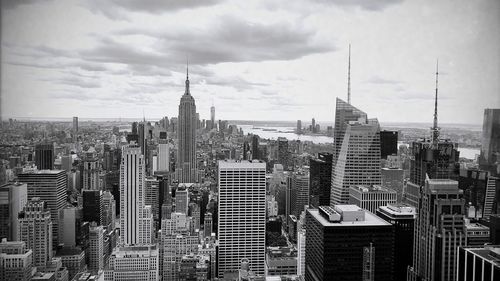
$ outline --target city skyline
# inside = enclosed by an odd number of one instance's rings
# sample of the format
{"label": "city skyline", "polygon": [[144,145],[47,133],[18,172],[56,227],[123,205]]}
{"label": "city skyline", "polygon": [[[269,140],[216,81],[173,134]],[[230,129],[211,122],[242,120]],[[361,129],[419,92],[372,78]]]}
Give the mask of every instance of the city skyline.
{"label": "city skyline", "polygon": [[406,1],[349,2],[341,1],[307,3],[299,1],[290,6],[282,3],[238,3],[234,1],[190,1],[181,3],[157,1],[137,2],[130,1],[110,2],[100,6],[94,1],[41,1],[37,3],[18,1],[2,1],[2,117],[65,118],[80,116],[91,118],[140,118],[145,110],[149,117],[176,116],[175,102],[182,96],[185,58],[189,56],[191,72],[191,84],[201,118],[210,119],[210,105],[214,104],[221,119],[240,120],[306,120],[314,117],[320,122],[333,119],[335,98],[347,99],[348,44],[352,45],[351,68],[352,104],[377,116],[381,122],[417,122],[431,119],[434,94],[434,67],[436,58],[440,59],[440,123],[481,124],[483,108],[499,106],[500,83],[496,79],[500,74],[499,36],[493,27],[500,24],[499,3],[494,1],[456,4],[452,1],[417,3]]}

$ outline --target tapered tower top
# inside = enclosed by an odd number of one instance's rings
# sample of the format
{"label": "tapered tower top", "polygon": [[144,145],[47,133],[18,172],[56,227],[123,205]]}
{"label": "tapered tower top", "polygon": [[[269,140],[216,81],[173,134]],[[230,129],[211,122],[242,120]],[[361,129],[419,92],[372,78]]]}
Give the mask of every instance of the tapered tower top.
{"label": "tapered tower top", "polygon": [[186,73],[185,90],[185,95],[190,95],[189,80],[189,63],[187,58],[186,60]]}

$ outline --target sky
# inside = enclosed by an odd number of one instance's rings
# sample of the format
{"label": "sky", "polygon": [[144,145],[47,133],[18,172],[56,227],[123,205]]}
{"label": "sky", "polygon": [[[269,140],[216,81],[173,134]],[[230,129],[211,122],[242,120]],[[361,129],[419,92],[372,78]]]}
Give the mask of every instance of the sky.
{"label": "sky", "polygon": [[347,99],[348,48],[351,43],[351,88],[352,104],[382,122],[433,122],[436,64],[439,59],[439,122],[482,124],[484,108],[500,108],[500,0],[423,0],[419,1],[387,0],[278,0],[274,1],[164,0],[1,0],[1,117],[52,118],[143,118],[143,113],[148,120],[177,116],[179,101],[183,94],[188,60],[191,91],[201,118],[210,118],[210,105],[216,106],[216,119],[241,120],[310,120],[314,117],[318,122],[334,120],[335,98]]}

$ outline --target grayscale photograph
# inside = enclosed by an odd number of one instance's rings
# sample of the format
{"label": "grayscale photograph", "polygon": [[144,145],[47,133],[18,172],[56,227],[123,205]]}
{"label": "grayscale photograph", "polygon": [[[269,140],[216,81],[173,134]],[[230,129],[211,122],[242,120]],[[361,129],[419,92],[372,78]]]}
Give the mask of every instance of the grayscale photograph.
{"label": "grayscale photograph", "polygon": [[19,0],[0,0],[0,281],[462,281],[500,281],[500,0]]}

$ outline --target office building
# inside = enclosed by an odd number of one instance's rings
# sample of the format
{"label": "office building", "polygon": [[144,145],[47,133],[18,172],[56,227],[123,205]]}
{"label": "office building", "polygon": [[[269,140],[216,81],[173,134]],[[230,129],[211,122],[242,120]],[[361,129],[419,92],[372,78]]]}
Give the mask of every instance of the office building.
{"label": "office building", "polygon": [[207,212],[205,213],[204,222],[204,237],[211,237],[211,235],[213,231],[212,226],[213,228],[213,223],[212,214],[211,212]]}
{"label": "office building", "polygon": [[145,206],[144,202],[145,200],[145,166],[144,157],[141,153],[141,149],[136,145],[130,145],[122,148],[122,162],[120,168],[120,229],[122,230],[120,234],[120,244],[123,246],[147,244],[151,242],[153,229],[153,219],[151,211],[151,207]]}
{"label": "office building", "polygon": [[268,247],[266,250],[266,276],[293,276],[297,275],[297,252],[295,249],[287,247]]}
{"label": "office building", "polygon": [[58,219],[60,210],[66,205],[67,179],[66,172],[61,170],[31,170],[18,174],[18,181],[27,184],[28,194],[28,199],[30,200],[36,197],[45,202],[50,213],[50,216],[52,220],[52,230],[53,246],[58,245],[59,221]]}
{"label": "office building", "polygon": [[252,135],[252,139],[251,148],[252,158],[248,160],[257,160],[261,159],[261,154],[259,150],[259,145],[260,139],[258,135]]}
{"label": "office building", "polygon": [[297,120],[296,132],[297,134],[301,134],[302,132],[302,124],[301,120]]}
{"label": "office building", "polygon": [[113,195],[109,191],[105,191],[101,197],[101,225],[105,228],[107,233],[108,233],[115,229],[116,209],[116,202],[114,199]]}
{"label": "office building", "polygon": [[491,172],[474,168],[461,168],[459,175],[459,187],[464,193],[464,198],[469,209],[467,213],[469,217],[478,219],[482,218],[488,220],[491,214],[500,213],[500,205],[497,203],[498,197],[497,193],[500,193],[500,178],[492,176]]}
{"label": "office building", "polygon": [[481,169],[489,171],[493,176],[500,176],[500,109],[484,109],[484,116],[482,134],[482,139],[481,144],[482,144],[479,162]]}
{"label": "office building", "polygon": [[[380,127],[377,119],[367,119],[366,114],[337,98],[336,127],[336,131],[342,135],[341,144],[334,143],[334,147],[336,151],[334,166],[332,170],[332,177],[331,198],[330,205],[348,203],[349,199],[349,187],[357,185],[377,185],[381,183],[380,160]],[[337,121],[339,121],[339,130],[337,130]],[[334,140],[337,141],[337,134]],[[353,117],[358,117],[355,121]]]}
{"label": "office building", "polygon": [[176,212],[183,213],[187,215],[188,214],[189,198],[189,190],[185,187],[179,186],[175,194],[175,208]]}
{"label": "office building", "polygon": [[471,246],[482,246],[486,244],[490,244],[490,228],[487,226],[475,221],[468,219],[464,219],[465,225],[466,244],[464,245]]}
{"label": "office building", "polygon": [[[393,280],[394,260],[394,227],[389,223],[373,214],[353,205],[336,205],[332,206],[321,206],[317,209],[307,209],[306,214],[306,238],[305,281],[322,280],[329,280],[333,277],[338,280]],[[365,275],[369,275],[373,278],[369,279]]]}
{"label": "office building", "polygon": [[48,208],[48,204],[41,200],[40,198],[34,197],[29,200],[21,213],[19,213],[19,240],[25,242],[27,248],[33,250],[33,265],[39,267],[44,268],[47,262],[51,260],[53,255],[52,254],[53,243],[52,234],[53,232],[52,227],[51,214]]}
{"label": "office building", "polygon": [[258,274],[263,275],[265,263],[265,249],[266,185],[266,163],[258,161],[244,161],[240,162],[218,161],[219,194],[218,215],[219,254],[218,259],[218,277],[223,277],[225,271],[236,270],[240,267],[240,263],[243,258],[249,259],[251,269]]}
{"label": "office building", "polygon": [[0,239],[5,238],[9,241],[14,241],[18,240],[18,229],[19,225],[18,218],[18,213],[22,211],[28,200],[27,189],[27,184],[23,183],[8,183],[0,186]]}
{"label": "office building", "polygon": [[101,215],[103,207],[102,205],[103,201],[102,200],[103,192],[100,190],[82,190],[83,213],[83,217],[84,221],[94,222],[98,225],[102,224],[101,223]]}
{"label": "office building", "polygon": [[290,153],[288,145],[288,141],[287,139],[283,137],[279,137],[277,141],[278,143],[278,150],[277,159],[278,163],[282,164],[284,169],[284,170],[288,170],[292,169],[291,164],[292,166],[291,161]]}
{"label": "office building", "polygon": [[396,204],[397,200],[397,195],[395,191],[379,185],[368,186],[358,185],[356,186],[351,186],[349,189],[349,204],[357,205],[359,207],[367,210],[373,213],[375,213],[380,206],[384,206],[390,204]]}
{"label": "office building", "polygon": [[387,159],[387,156],[393,155],[397,155],[398,151],[398,132],[396,131],[390,131],[384,130],[380,132],[380,136],[381,158],[383,159]]}
{"label": "office building", "polygon": [[96,153],[95,149],[91,146],[84,154],[83,160],[82,183],[82,190],[101,190],[99,175],[101,170],[99,160]]}
{"label": "office building", "polygon": [[54,159],[54,148],[53,144],[37,144],[35,147],[35,164],[38,170],[51,170],[53,169]]}
{"label": "office building", "polygon": [[190,87],[188,73],[187,74],[185,85],[185,92],[181,99],[179,106],[178,128],[178,154],[177,161],[178,179],[180,183],[190,183],[197,182],[196,147],[196,125],[197,121],[196,114],[196,108],[195,101],[190,92]]}
{"label": "office building", "polygon": [[147,177],[145,180],[145,203],[143,204],[151,206],[151,208],[153,215],[154,220],[159,222],[159,207],[160,209],[159,203],[160,195],[159,182],[156,178],[152,177]]}
{"label": "office building", "polygon": [[21,241],[7,241],[7,239],[3,238],[0,243],[0,280],[23,281],[30,281],[32,276],[33,258],[33,251],[27,248],[25,242]]}
{"label": "office building", "polygon": [[56,257],[60,259],[63,267],[65,267],[68,271],[69,280],[73,280],[74,277],[79,273],[85,271],[87,267],[85,261],[85,251],[78,247],[65,247],[57,250]]}
{"label": "office building", "polygon": [[73,123],[72,130],[74,134],[77,134],[79,131],[78,117],[73,117]]}
{"label": "office building", "polygon": [[414,232],[414,224],[416,216],[416,212],[414,207],[397,204],[391,205],[381,206],[377,209],[376,215],[390,223],[394,226],[395,232],[394,255],[394,276],[393,280],[406,280],[407,274],[407,268],[412,265]]}
{"label": "office building", "polygon": [[490,281],[497,280],[500,276],[500,246],[496,245],[495,246],[489,245],[481,247],[471,247],[459,246],[457,254],[457,263],[456,274],[457,278],[453,280],[464,281]]}
{"label": "office building", "polygon": [[100,270],[104,269],[104,257],[105,253],[104,248],[104,240],[105,230],[103,226],[98,226],[94,224],[94,225],[90,227],[89,236],[89,252],[88,250],[89,256],[88,258],[89,262],[88,267],[90,271],[91,271],[95,274]]}
{"label": "office building", "polygon": [[174,234],[168,234],[163,236],[162,240],[163,252],[163,280],[178,280],[179,276],[179,271],[183,255],[184,256],[190,254],[196,254],[197,253],[199,241],[198,236],[193,236],[185,234]]}
{"label": "office building", "polygon": [[415,221],[415,225],[413,263],[413,267],[408,269],[408,280],[456,280],[456,248],[459,246],[464,246],[466,242],[466,237],[464,223],[464,206],[463,191],[458,188],[458,182],[453,180],[445,179],[432,179],[426,178],[425,185],[420,192],[420,207],[417,211],[417,217]]}
{"label": "office building", "polygon": [[62,245],[65,247],[76,247],[79,242],[79,238],[83,221],[83,216],[82,209],[80,208],[69,205],[60,210],[59,217],[59,222],[60,226],[59,231],[59,242],[58,246]]}
{"label": "office building", "polygon": [[170,145],[164,140],[160,139],[160,143],[158,145],[158,155],[157,159],[158,163],[157,166],[158,172],[166,172],[170,171]]}
{"label": "office building", "polygon": [[297,239],[297,275],[300,276],[305,277],[305,264],[306,244],[305,246],[306,240],[306,232],[305,228],[298,228]]}
{"label": "office building", "polygon": [[381,171],[381,185],[396,191],[397,195],[397,202],[402,202],[403,191],[404,183],[404,170],[400,168],[382,168]]}
{"label": "office building", "polygon": [[309,190],[309,204],[312,208],[316,208],[320,206],[326,206],[330,204],[331,181],[332,171],[332,167],[333,155],[330,153],[323,152],[325,153],[318,153],[318,158],[311,158],[309,162],[310,169]]}
{"label": "office building", "polygon": [[210,129],[214,129],[215,128],[216,130],[215,119],[215,107],[213,104],[210,109],[210,114],[211,112],[210,117],[211,115],[210,124]]}
{"label": "office building", "polygon": [[131,280],[140,281],[155,281],[160,279],[158,268],[158,249],[154,246],[127,246],[129,247],[116,248],[113,252],[109,260],[109,266],[104,271],[104,281],[127,281]]}
{"label": "office building", "polygon": [[289,202],[290,200],[289,209],[290,207],[289,214],[298,217],[303,210],[304,210],[305,206],[309,205],[309,186],[310,176],[308,170],[299,170],[291,174],[291,186],[289,190]]}

